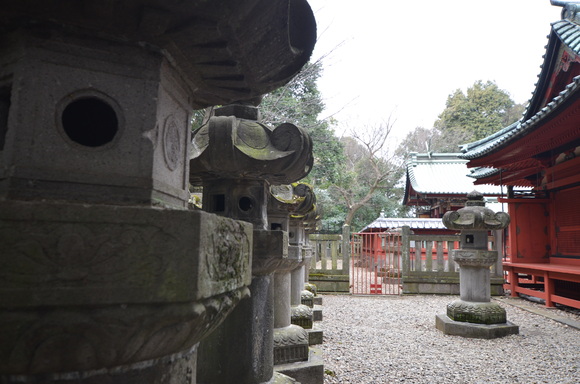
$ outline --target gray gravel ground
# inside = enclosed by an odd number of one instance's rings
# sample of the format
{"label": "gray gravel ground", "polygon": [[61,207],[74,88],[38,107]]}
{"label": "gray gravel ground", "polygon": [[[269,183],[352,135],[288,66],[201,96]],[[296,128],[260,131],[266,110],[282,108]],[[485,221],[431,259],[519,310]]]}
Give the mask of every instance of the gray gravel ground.
{"label": "gray gravel ground", "polygon": [[[508,321],[519,326],[520,334],[492,340],[472,339],[446,335],[435,328],[435,314],[444,313],[447,304],[459,297],[455,296],[390,296],[368,297],[341,295],[323,295],[323,318],[324,342],[321,348],[324,354],[325,384],[332,383],[374,384],[387,383],[580,383],[580,330],[512,306],[500,303],[506,310]],[[574,321],[580,321],[580,316],[553,309]]]}

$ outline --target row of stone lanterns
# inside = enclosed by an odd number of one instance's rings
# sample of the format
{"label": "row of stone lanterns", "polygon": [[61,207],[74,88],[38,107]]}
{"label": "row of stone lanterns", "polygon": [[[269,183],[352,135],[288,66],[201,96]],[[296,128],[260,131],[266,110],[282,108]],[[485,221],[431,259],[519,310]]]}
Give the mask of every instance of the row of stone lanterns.
{"label": "row of stone lanterns", "polygon": [[[258,122],[258,107],[238,104],[217,109],[207,125],[196,131],[193,137],[194,149],[192,155],[190,180],[203,186],[203,209],[216,214],[252,223],[254,227],[254,248],[252,266],[251,298],[242,301],[222,325],[201,343],[198,364],[198,383],[231,382],[252,384],[267,382],[274,377],[279,383],[289,379],[282,372],[274,371],[275,366],[309,360],[309,340],[307,330],[291,323],[291,273],[299,268],[302,279],[305,259],[302,245],[296,242],[299,232],[290,230],[290,218],[292,214],[303,215],[314,208],[314,195],[306,185],[288,185],[307,175],[312,166],[312,143],[309,136],[302,129],[290,124],[284,124],[273,129]],[[320,362],[314,373],[310,370],[301,382],[308,383],[323,382],[323,368]],[[302,375],[294,370],[292,374],[296,377]]]}

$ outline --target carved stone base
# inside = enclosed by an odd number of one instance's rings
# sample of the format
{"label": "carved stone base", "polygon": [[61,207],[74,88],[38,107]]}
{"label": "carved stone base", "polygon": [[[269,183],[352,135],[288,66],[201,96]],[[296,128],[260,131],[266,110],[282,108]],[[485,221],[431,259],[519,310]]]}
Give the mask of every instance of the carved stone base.
{"label": "carved stone base", "polygon": [[276,372],[282,373],[293,378],[301,384],[323,384],[324,380],[324,368],[322,352],[319,348],[310,348],[308,360],[306,361],[284,364],[275,366]]}
{"label": "carved stone base", "polygon": [[120,366],[114,368],[89,371],[81,371],[56,374],[28,375],[0,375],[0,382],[4,384],[36,384],[40,383],[61,384],[141,384],[145,383],[168,384],[174,384],[179,377],[179,384],[195,384],[197,345],[191,350],[158,359],[143,361],[135,364]]}
{"label": "carved stone base", "polygon": [[[247,287],[251,281],[250,256],[252,241],[252,225],[198,211],[159,209],[137,206],[116,206],[38,202],[0,201],[0,366],[1,382],[12,382],[7,377],[44,377],[38,383],[50,383],[76,379],[75,383],[85,383],[85,378],[102,377],[86,383],[166,383],[155,375],[170,377],[173,365],[181,378],[187,370],[179,361],[206,335],[216,327],[249,291]],[[132,381],[131,375],[115,375],[126,371],[144,379]],[[163,358],[170,362],[154,368]],[[112,375],[121,379],[104,379]]]}
{"label": "carved stone base", "polygon": [[462,336],[468,338],[493,339],[519,333],[519,327],[509,322],[498,324],[479,324],[455,321],[451,319],[445,314],[436,315],[436,328],[448,335]]}
{"label": "carved stone base", "polygon": [[314,284],[307,282],[304,285],[305,290],[310,291],[315,297],[317,294],[317,286]]}
{"label": "carved stone base", "polygon": [[272,379],[267,382],[262,384],[301,384],[291,377],[288,376],[278,372],[274,372]]}
{"label": "carved stone base", "polygon": [[468,302],[460,300],[457,300],[447,305],[447,316],[451,319],[455,321],[482,324],[497,324],[506,323],[506,313],[504,309],[495,302]]}
{"label": "carved stone base", "polygon": [[323,332],[322,323],[320,322],[315,322],[312,329],[308,329],[307,331],[309,335],[309,343],[311,346],[314,345],[322,344],[323,342]]}
{"label": "carved stone base", "polygon": [[309,345],[308,334],[306,330],[296,325],[291,325],[287,327],[274,329],[274,365],[308,360],[308,351]]}
{"label": "carved stone base", "polygon": [[313,313],[312,308],[305,305],[298,305],[291,308],[292,313],[291,314],[291,323],[299,326],[305,329],[311,329],[313,326]]}
{"label": "carved stone base", "polygon": [[315,294],[308,290],[303,290],[301,293],[301,303],[311,308],[313,308],[314,304],[314,300]]}

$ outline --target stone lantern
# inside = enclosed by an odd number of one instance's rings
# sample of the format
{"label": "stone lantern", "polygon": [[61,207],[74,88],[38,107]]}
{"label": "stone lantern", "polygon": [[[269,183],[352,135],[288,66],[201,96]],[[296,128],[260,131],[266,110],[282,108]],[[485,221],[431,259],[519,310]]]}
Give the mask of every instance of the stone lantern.
{"label": "stone lantern", "polygon": [[[240,184],[229,183],[227,191],[213,190],[212,213],[189,208],[190,159],[194,143],[190,142],[192,110],[257,98],[287,83],[309,59],[317,36],[314,15],[306,0],[207,1],[203,0],[179,1],[151,0],[66,2],[50,0],[5,0],[0,11],[0,267],[0,383],[93,384],[196,383],[196,365],[201,340],[218,327],[240,301],[247,303],[255,266],[271,244],[261,239],[284,239],[282,232],[260,237],[266,228],[259,207],[265,204],[265,192],[241,173]],[[305,171],[307,155],[292,152],[296,147],[292,127],[285,126],[252,138],[246,129],[238,136],[236,150],[253,152],[252,145],[275,142],[265,149],[276,148],[274,163],[290,162]],[[217,146],[213,164],[220,174],[222,146]],[[279,256],[284,254],[281,240],[273,242]],[[271,346],[258,351],[271,356]],[[243,383],[239,380],[215,380],[219,382]],[[223,116],[217,122],[236,121]]]}
{"label": "stone lantern", "polygon": [[[280,328],[275,317],[276,310],[287,309],[287,326],[290,322],[289,292],[287,302],[275,306],[276,291],[274,274],[282,269],[293,269],[294,262],[289,255],[288,240],[288,218],[268,218],[268,202],[271,185],[289,184],[304,177],[311,171],[313,162],[311,137],[303,129],[287,123],[271,128],[259,122],[259,112],[257,106],[237,103],[224,106],[216,110],[213,117],[193,134],[190,167],[190,181],[194,184],[203,186],[203,209],[221,216],[251,223],[253,227],[252,280],[250,287],[251,296],[249,300],[244,300],[220,326],[200,344],[197,371],[197,378],[200,383],[233,383],[246,384],[265,383],[273,380],[277,383],[293,382],[292,378],[274,371],[274,361],[275,327]],[[308,351],[308,338],[304,335],[305,345],[306,355]]]}
{"label": "stone lantern", "polygon": [[460,298],[447,305],[447,315],[436,315],[436,327],[445,333],[467,337],[490,339],[518,333],[518,327],[506,321],[506,312],[498,303],[491,302],[490,285],[490,267],[497,262],[498,252],[494,250],[488,250],[488,231],[506,228],[510,221],[509,216],[503,212],[495,212],[485,207],[485,202],[481,193],[474,191],[467,195],[468,200],[465,207],[456,211],[449,211],[443,217],[443,224],[450,229],[461,230],[460,248],[452,251],[453,260],[460,266]]}

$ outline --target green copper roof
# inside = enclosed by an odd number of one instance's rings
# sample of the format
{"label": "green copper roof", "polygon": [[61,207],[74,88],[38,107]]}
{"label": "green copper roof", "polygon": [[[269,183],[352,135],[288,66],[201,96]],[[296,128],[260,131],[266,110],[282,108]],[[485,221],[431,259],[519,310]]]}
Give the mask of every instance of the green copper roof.
{"label": "green copper roof", "polygon": [[423,194],[438,194],[447,195],[452,194],[465,195],[475,189],[487,195],[497,195],[501,194],[501,190],[499,186],[483,185],[474,186],[472,178],[468,177],[469,171],[467,167],[467,160],[458,158],[459,153],[411,153],[411,157],[407,162],[407,190],[409,185],[412,187],[415,192]]}

